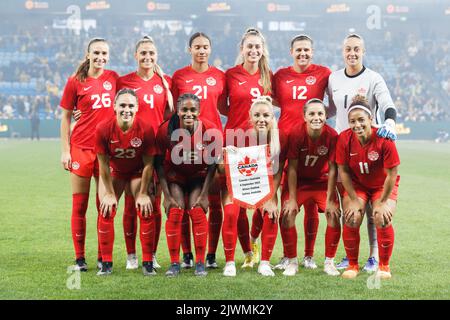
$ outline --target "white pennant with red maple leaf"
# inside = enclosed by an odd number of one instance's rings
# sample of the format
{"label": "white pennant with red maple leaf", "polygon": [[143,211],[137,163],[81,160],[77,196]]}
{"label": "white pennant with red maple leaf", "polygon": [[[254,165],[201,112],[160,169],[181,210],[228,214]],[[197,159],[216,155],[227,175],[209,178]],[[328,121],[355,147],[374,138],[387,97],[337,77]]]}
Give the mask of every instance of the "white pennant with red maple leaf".
{"label": "white pennant with red maple leaf", "polygon": [[260,207],[273,196],[274,192],[272,164],[270,158],[270,153],[268,145],[261,145],[252,147],[236,148],[232,151],[225,149],[224,154],[225,169],[227,181],[227,185],[229,192],[233,199],[233,202],[242,207],[255,209]]}

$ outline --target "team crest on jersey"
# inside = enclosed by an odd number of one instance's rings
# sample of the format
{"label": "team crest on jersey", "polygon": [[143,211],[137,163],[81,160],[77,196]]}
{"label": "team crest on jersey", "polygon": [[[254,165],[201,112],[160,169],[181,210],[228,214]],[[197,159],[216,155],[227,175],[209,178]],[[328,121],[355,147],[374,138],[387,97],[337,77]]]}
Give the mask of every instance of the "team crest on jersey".
{"label": "team crest on jersey", "polygon": [[78,170],[80,168],[80,164],[77,162],[72,162],[72,169],[74,170]]}
{"label": "team crest on jersey", "polygon": [[216,84],[216,80],[212,77],[210,77],[206,79],[206,83],[210,86],[215,86]]}
{"label": "team crest on jersey", "polygon": [[322,145],[323,146],[319,146],[317,149],[317,153],[321,156],[323,156],[327,154],[328,153],[328,149],[327,147]]}
{"label": "team crest on jersey", "polygon": [[316,82],[316,78],[313,76],[308,76],[305,80],[306,84],[309,85],[314,85]]}
{"label": "team crest on jersey", "polygon": [[196,149],[202,151],[200,150],[204,150],[206,147],[207,146],[203,144],[199,142],[199,143],[196,144]]}
{"label": "team crest on jersey", "polygon": [[365,96],[367,91],[366,90],[365,88],[360,88],[357,90],[358,94]]}
{"label": "team crest on jersey", "polygon": [[136,137],[134,138],[130,141],[131,146],[135,147],[136,148],[140,147],[142,144],[142,140],[139,138]]}
{"label": "team crest on jersey", "polygon": [[376,151],[372,151],[368,153],[368,156],[369,160],[374,161],[378,160],[379,159],[379,155]]}
{"label": "team crest on jersey", "polygon": [[110,90],[112,89],[112,85],[109,81],[105,81],[103,84],[104,89],[109,91]]}
{"label": "team crest on jersey", "polygon": [[158,84],[154,86],[153,89],[156,94],[161,94],[163,92],[163,88]]}
{"label": "team crest on jersey", "polygon": [[258,169],[257,159],[250,159],[250,158],[246,156],[243,160],[238,163],[238,170],[242,175],[247,176],[252,176]]}

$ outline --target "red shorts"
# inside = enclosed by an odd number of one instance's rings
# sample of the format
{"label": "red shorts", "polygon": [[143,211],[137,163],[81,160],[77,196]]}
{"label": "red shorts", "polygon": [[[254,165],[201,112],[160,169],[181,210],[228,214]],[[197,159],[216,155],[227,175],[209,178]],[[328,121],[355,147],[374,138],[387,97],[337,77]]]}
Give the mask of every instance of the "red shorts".
{"label": "red shorts", "polygon": [[[300,207],[310,200],[317,204],[319,212],[324,212],[326,208],[327,192],[327,188],[325,183],[325,188],[323,188],[323,185],[318,185],[306,186],[304,185],[297,188],[297,203],[299,207]],[[283,203],[289,199],[289,191],[287,186],[285,185],[283,189],[281,198]],[[339,203],[336,197],[335,202]]]}
{"label": "red shorts", "polygon": [[70,151],[72,164],[70,170],[73,173],[79,176],[83,177],[87,177],[89,178],[93,176],[98,177],[99,175],[99,166],[96,154],[93,149],[82,149],[75,146],[71,146],[71,150]]}
{"label": "red shorts", "polygon": [[[370,202],[372,203],[378,199],[381,198],[383,191],[383,187],[376,189],[370,189],[360,185],[354,184],[354,188],[356,193],[358,197],[362,199],[366,202]],[[389,199],[393,199],[391,200],[397,201],[398,195],[398,190],[400,178],[400,176],[398,175],[393,189],[390,195],[389,194]],[[344,195],[344,196],[348,196],[348,194],[345,190]]]}
{"label": "red shorts", "polygon": [[125,181],[130,181],[134,179],[137,179],[142,177],[142,171],[138,172],[127,173],[119,172],[111,170],[111,176],[116,179],[124,180]]}
{"label": "red shorts", "polygon": [[181,173],[174,170],[173,169],[170,165],[164,165],[164,172],[166,177],[167,183],[173,183],[177,184],[182,187],[187,186],[196,182],[204,183],[202,182],[206,179],[207,171],[203,171],[191,172],[187,174]]}

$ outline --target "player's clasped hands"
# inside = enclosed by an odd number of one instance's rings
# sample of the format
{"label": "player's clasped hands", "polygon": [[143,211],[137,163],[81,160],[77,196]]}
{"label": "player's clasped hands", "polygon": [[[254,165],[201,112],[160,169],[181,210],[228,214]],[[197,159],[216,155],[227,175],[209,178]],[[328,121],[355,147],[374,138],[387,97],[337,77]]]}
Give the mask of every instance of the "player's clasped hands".
{"label": "player's clasped hands", "polygon": [[103,198],[100,205],[100,209],[101,213],[104,218],[111,217],[111,219],[114,215],[115,211],[117,207],[117,200],[115,195],[113,194],[106,194]]}

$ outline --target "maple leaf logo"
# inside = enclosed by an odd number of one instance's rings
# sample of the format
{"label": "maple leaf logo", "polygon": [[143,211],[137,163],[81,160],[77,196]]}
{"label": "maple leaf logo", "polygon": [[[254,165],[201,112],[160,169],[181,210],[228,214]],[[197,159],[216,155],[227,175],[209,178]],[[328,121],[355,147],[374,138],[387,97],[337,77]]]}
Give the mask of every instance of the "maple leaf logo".
{"label": "maple leaf logo", "polygon": [[247,156],[246,155],[242,162],[241,160],[238,164],[238,170],[242,175],[247,176],[252,176],[258,169],[257,159],[252,159]]}

